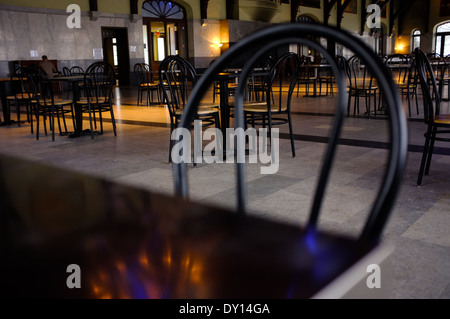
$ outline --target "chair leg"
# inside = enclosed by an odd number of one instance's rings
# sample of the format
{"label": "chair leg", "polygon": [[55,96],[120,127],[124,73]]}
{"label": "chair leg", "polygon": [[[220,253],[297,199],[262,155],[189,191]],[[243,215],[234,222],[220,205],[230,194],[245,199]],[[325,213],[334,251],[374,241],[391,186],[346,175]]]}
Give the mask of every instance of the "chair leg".
{"label": "chair leg", "polygon": [[18,100],[16,98],[15,100],[16,105],[17,119],[18,125],[20,128],[20,104]]}
{"label": "chair leg", "polygon": [[292,155],[294,159],[296,155],[295,150],[293,134],[293,130],[292,126],[291,115],[289,111],[288,116],[288,120],[289,130],[291,142],[291,145]]}
{"label": "chair leg", "polygon": [[419,115],[419,110],[418,97],[418,93],[417,88],[415,88],[414,92],[416,104],[416,107],[417,115]]}
{"label": "chair leg", "polygon": [[430,140],[430,145],[428,151],[428,155],[425,168],[425,175],[428,175],[432,157],[433,152],[434,148],[435,141],[437,128],[435,127],[434,126],[433,131]]}
{"label": "chair leg", "polygon": [[425,163],[429,149],[430,139],[431,132],[428,130],[427,134],[426,132],[426,137],[422,155],[422,158],[418,176],[417,185],[420,186],[422,182],[425,165]]}
{"label": "chair leg", "polygon": [[114,114],[113,107],[111,103],[110,107],[111,119],[113,127],[114,136],[117,136],[116,127],[115,119]]}
{"label": "chair leg", "polygon": [[93,126],[92,111],[90,102],[88,99],[88,108],[89,118],[91,134],[91,139],[94,140],[94,133]]}
{"label": "chair leg", "polygon": [[407,93],[408,109],[409,117],[411,117],[411,108],[410,97],[410,93],[408,88],[407,91],[408,89]]}

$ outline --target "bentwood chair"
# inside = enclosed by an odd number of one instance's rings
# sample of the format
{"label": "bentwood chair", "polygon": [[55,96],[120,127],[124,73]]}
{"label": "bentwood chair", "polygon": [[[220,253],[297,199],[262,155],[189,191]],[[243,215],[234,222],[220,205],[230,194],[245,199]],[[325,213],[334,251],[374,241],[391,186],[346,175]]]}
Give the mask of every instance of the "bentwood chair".
{"label": "bentwood chair", "polygon": [[271,55],[263,59],[261,64],[254,68],[248,82],[248,97],[249,101],[265,101],[266,96],[265,95],[267,82],[265,79],[275,63],[274,59]]}
{"label": "bentwood chair", "polygon": [[[291,143],[291,148],[292,156],[295,157],[295,150],[291,114],[291,107],[292,95],[297,82],[300,61],[296,53],[289,52],[281,56],[275,63],[269,72],[264,78],[264,82],[262,86],[265,89],[263,93],[265,97],[262,104],[260,101],[253,103],[249,101],[244,104],[244,114],[246,119],[246,123],[252,126],[259,125],[263,127],[268,126],[268,132],[270,137],[274,125],[288,124]],[[288,92],[284,92],[285,85],[288,85]]]}
{"label": "bentwood chair", "polygon": [[89,118],[91,138],[94,139],[95,129],[97,129],[97,115],[99,120],[100,130],[99,134],[103,134],[103,118],[102,114],[106,112],[109,113],[113,128],[114,136],[117,136],[114,112],[112,101],[112,94],[115,83],[115,72],[113,67],[107,62],[95,62],[88,67],[85,72],[84,79],[85,97],[79,99],[76,103],[80,105],[82,113],[88,113]]}
{"label": "bentwood chair", "polygon": [[417,89],[417,74],[414,59],[402,54],[393,54],[386,57],[385,63],[387,67],[391,70],[394,81],[396,84],[402,97],[406,96],[408,103],[408,108],[409,116],[411,116],[411,97],[415,98],[417,114],[419,114],[418,104]]}
{"label": "bentwood chair", "polygon": [[160,89],[160,85],[152,80],[150,69],[149,65],[145,63],[136,63],[134,66],[134,71],[137,77],[138,83],[138,89],[137,104],[139,105],[142,101],[143,95],[145,91],[146,97],[147,105],[149,105],[153,102],[154,98],[154,93],[156,93],[158,102],[161,102]]}
{"label": "bentwood chair", "polygon": [[[440,112],[441,96],[439,90],[430,61],[422,50],[416,49],[414,52],[417,65],[418,75],[423,96],[424,118],[427,129],[424,135],[425,136],[425,140],[417,183],[417,185],[421,185],[424,174],[428,176],[434,148],[435,141],[450,142],[450,114],[444,114]],[[431,81],[431,87],[428,85]]]}
{"label": "bentwood chair", "polygon": [[[170,117],[170,128],[169,161],[172,162],[172,149],[173,145],[172,133],[177,128],[189,96],[191,91],[197,80],[197,75],[193,66],[187,60],[177,56],[168,56],[160,63],[159,74],[161,89],[163,97],[163,103],[167,105]],[[219,115],[219,104],[215,103],[203,103],[199,108],[195,114],[191,117],[191,123],[196,120],[202,120],[202,127],[214,125],[216,128],[220,128]]]}
{"label": "bentwood chair", "polygon": [[353,114],[355,115],[360,112],[360,99],[363,98],[365,102],[366,112],[365,112],[369,118],[371,114],[372,100],[373,98],[373,102],[374,110],[373,108],[374,115],[376,115],[377,107],[377,96],[379,93],[379,89],[374,79],[373,75],[364,64],[362,57],[355,55],[347,59],[349,74],[349,98],[347,111],[347,115],[350,115],[350,111],[351,99],[353,98],[354,107],[353,108]]}
{"label": "bentwood chair", "polygon": [[408,113],[411,118],[411,98],[414,97],[416,108],[416,112],[419,116],[419,109],[418,96],[419,92],[418,89],[419,85],[418,82],[418,78],[416,62],[414,58],[410,60],[410,66],[407,71],[407,76],[406,83],[398,85],[402,96],[406,96],[408,103]]}
{"label": "bentwood chair", "polygon": [[319,96],[323,95],[322,94],[322,86],[324,83],[325,87],[325,95],[327,96],[329,95],[334,96],[334,86],[335,78],[333,73],[331,69],[326,66],[330,64],[329,63],[327,59],[322,57],[320,61],[320,65],[323,66],[319,68],[318,74]]}
{"label": "bentwood chair", "polygon": [[[49,129],[52,133],[52,141],[55,141],[55,117],[56,117],[60,135],[63,134],[61,123],[61,119],[64,126],[64,134],[68,134],[66,119],[66,115],[70,116],[74,127],[75,127],[74,104],[72,100],[64,100],[57,97],[54,92],[54,83],[43,69],[39,67],[31,67],[27,69],[26,73],[29,83],[31,100],[30,104],[36,117],[36,139],[39,140],[40,132],[40,119],[42,118],[44,129],[46,137],[48,133],[47,128],[47,118]],[[31,121],[31,130],[33,134],[33,124]]]}
{"label": "bentwood chair", "polygon": [[[17,119],[17,123],[19,127],[21,124],[21,118],[22,109],[25,108],[26,117],[28,122],[32,121],[30,114],[30,106],[31,97],[30,99],[29,89],[25,73],[26,73],[26,68],[19,68],[14,72],[16,73],[11,75],[10,82],[16,88],[14,94],[6,97],[8,111],[11,112],[11,108],[13,105],[16,107]],[[16,79],[19,81],[14,81]]]}
{"label": "bentwood chair", "polygon": [[[392,210],[400,188],[406,161],[407,149],[407,134],[406,121],[398,91],[389,72],[383,63],[366,44],[349,33],[329,26],[305,23],[281,24],[260,30],[241,40],[231,47],[204,73],[195,86],[178,125],[179,128],[188,128],[202,98],[208,93],[208,89],[215,76],[227,65],[247,52],[255,52],[240,75],[239,83],[246,83],[245,79],[250,76],[252,64],[257,62],[259,58],[271,49],[296,45],[310,46],[327,58],[336,77],[336,83],[338,90],[335,115],[314,193],[310,213],[305,227],[294,228],[298,235],[296,248],[284,250],[288,243],[277,241],[281,253],[273,259],[285,258],[292,268],[287,281],[279,278],[269,265],[273,261],[258,259],[257,245],[249,245],[248,253],[253,253],[256,267],[264,269],[266,281],[261,284],[261,295],[268,291],[272,296],[276,295],[282,298],[310,298],[329,296],[323,293],[333,285],[333,281],[344,277],[347,269],[378,248],[382,240],[382,234]],[[317,225],[322,205],[325,199],[327,183],[331,173],[334,159],[345,117],[347,97],[345,93],[345,80],[336,63],[324,47],[308,39],[309,37],[330,39],[347,48],[357,55],[378,81],[386,102],[390,141],[384,174],[373,203],[359,235],[356,239],[346,235],[329,237],[330,233],[320,229]],[[252,290],[246,283],[245,267],[233,268],[235,280],[222,281],[219,286],[215,288],[216,296],[227,297],[230,291],[238,291],[241,296],[258,297],[247,293]],[[246,222],[246,197],[245,162],[237,161],[236,165],[237,183],[237,198],[236,217],[232,220],[239,225]],[[174,165],[175,195],[185,198],[189,198],[189,191],[187,175],[187,163],[183,161]],[[245,88],[242,84],[237,89],[235,99],[235,129],[245,130],[244,110]],[[217,233],[217,239],[223,246],[228,247],[231,257],[233,252],[233,241],[221,242],[222,235]],[[338,248],[338,243],[342,240],[347,240],[356,246],[341,251]],[[237,148],[245,149],[245,135],[237,136]],[[247,235],[237,231],[233,234],[237,239]],[[360,257],[350,260],[355,251],[362,252]],[[234,263],[238,265],[241,261],[236,255]],[[263,236],[272,233],[269,226]],[[198,229],[207,229],[201,224]],[[301,155],[298,165],[302,165]],[[182,142],[181,136],[176,142]]]}
{"label": "bentwood chair", "polygon": [[300,89],[300,85],[305,85],[305,96],[311,96],[310,92],[311,84],[315,88],[317,88],[318,80],[318,76],[315,68],[310,66],[311,65],[310,58],[304,56],[300,58],[301,62],[299,66],[297,83],[297,98],[299,95]]}

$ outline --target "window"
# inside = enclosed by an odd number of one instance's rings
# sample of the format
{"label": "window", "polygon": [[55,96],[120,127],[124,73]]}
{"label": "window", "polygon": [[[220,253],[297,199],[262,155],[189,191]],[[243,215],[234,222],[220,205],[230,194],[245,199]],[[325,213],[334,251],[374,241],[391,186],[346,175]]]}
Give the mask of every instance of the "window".
{"label": "window", "polygon": [[435,53],[436,53],[443,57],[450,55],[450,22],[446,22],[438,26],[436,30],[435,47]]}
{"label": "window", "polygon": [[415,30],[412,35],[412,39],[411,44],[412,42],[411,49],[413,52],[416,48],[420,48],[420,40],[421,32],[419,30]]}

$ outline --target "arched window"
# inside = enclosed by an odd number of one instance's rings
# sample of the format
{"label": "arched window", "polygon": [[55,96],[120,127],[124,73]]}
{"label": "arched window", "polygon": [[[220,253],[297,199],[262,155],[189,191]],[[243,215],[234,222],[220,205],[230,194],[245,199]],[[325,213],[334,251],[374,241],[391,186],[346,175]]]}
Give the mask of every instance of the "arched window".
{"label": "arched window", "polygon": [[142,9],[142,13],[143,17],[151,18],[164,19],[185,19],[185,13],[184,8],[180,7],[176,3],[169,1],[149,1],[143,3]]}
{"label": "arched window", "polygon": [[159,64],[167,55],[178,55],[184,58],[188,58],[187,35],[187,17],[185,8],[181,5],[173,1],[148,0],[142,4],[143,28],[144,52],[145,63],[148,63],[153,71],[158,71]]}
{"label": "arched window", "polygon": [[450,54],[450,22],[446,22],[438,26],[436,30],[435,47],[435,53],[439,54],[440,56],[444,57]]}
{"label": "arched window", "polygon": [[420,40],[421,32],[419,30],[415,30],[412,35],[411,47],[411,51],[413,51],[417,48],[420,48]]}

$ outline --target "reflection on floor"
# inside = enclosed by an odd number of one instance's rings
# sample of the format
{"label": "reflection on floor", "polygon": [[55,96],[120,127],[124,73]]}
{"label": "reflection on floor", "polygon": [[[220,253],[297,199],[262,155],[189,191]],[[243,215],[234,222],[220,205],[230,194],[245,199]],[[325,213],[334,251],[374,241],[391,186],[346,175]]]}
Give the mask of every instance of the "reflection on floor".
{"label": "reflection on floor", "polygon": [[[161,105],[136,105],[136,89],[128,88],[116,89],[115,115],[117,120],[117,138],[113,135],[111,123],[105,123],[105,133],[91,141],[90,135],[74,139],[58,135],[53,143],[50,136],[41,135],[39,142],[31,132],[29,123],[0,127],[0,152],[40,161],[160,192],[172,193],[173,189],[171,166],[168,162],[169,120],[167,109]],[[390,298],[450,298],[450,169],[450,148],[444,144],[437,144],[429,176],[425,177],[421,187],[416,186],[425,126],[421,120],[422,113],[417,116],[413,102],[413,113],[408,122],[409,142],[408,164],[401,191],[393,213],[384,234],[384,240],[396,247],[391,257],[393,276]],[[280,165],[276,174],[260,175],[260,164],[247,164],[248,212],[269,218],[299,224],[304,222],[309,208],[328,134],[332,123],[337,93],[333,96],[311,98],[302,96],[295,97],[292,111],[294,125],[296,157],[292,158],[286,126],[280,126]],[[368,118],[362,114],[346,118],[343,132],[320,221],[321,228],[357,235],[377,190],[377,186],[382,175],[386,157],[386,144],[388,133],[385,116],[379,115]],[[193,199],[234,208],[234,168],[233,164],[202,164],[189,168],[190,194]],[[406,111],[407,102],[403,99]],[[448,109],[448,102],[443,107]]]}

